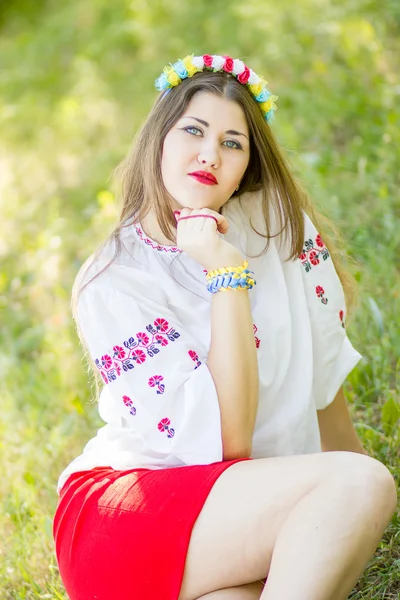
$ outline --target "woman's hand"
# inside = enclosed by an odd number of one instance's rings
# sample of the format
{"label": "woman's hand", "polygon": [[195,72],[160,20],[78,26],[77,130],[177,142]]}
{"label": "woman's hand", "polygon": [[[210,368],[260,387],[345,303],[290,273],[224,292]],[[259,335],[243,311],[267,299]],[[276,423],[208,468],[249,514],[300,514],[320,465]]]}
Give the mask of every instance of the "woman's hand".
{"label": "woman's hand", "polygon": [[229,228],[228,222],[224,216],[208,208],[198,209],[183,208],[181,211],[175,211],[175,217],[177,220],[177,246],[205,268],[209,271],[225,266],[237,266],[242,264],[244,259],[238,250],[231,244],[220,238],[216,232],[226,234]]}

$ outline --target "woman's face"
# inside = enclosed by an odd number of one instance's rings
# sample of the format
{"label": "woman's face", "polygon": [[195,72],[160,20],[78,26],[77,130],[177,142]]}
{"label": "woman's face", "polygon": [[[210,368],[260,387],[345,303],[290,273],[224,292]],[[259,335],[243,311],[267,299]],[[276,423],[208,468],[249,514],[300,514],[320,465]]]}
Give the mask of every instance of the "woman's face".
{"label": "woman's face", "polygon": [[[172,209],[179,209],[185,207],[193,209],[208,208],[218,212],[221,207],[231,196],[239,184],[246,170],[250,156],[249,132],[243,109],[236,103],[207,92],[197,92],[191,100],[185,112],[168,133],[164,141],[161,168],[164,185],[172,199]],[[204,171],[214,176],[218,183],[211,185],[189,174]]]}

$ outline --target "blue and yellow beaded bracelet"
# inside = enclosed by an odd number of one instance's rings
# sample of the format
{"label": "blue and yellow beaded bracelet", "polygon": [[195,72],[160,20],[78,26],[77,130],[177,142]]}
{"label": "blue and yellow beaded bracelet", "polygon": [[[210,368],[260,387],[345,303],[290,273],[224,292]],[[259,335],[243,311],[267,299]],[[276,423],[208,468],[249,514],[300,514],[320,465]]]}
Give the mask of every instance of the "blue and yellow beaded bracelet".
{"label": "blue and yellow beaded bracelet", "polygon": [[256,283],[254,276],[254,272],[247,269],[248,265],[248,261],[244,261],[243,266],[223,267],[208,272],[206,278],[208,283],[207,290],[212,293],[216,293],[220,291],[251,289]]}

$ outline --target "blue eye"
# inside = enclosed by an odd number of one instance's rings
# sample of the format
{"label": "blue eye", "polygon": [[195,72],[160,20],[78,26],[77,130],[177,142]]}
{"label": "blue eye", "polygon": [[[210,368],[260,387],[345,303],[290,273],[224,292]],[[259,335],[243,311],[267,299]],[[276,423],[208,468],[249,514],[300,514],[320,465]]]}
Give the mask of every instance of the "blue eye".
{"label": "blue eye", "polygon": [[234,146],[227,146],[228,148],[237,149],[242,149],[242,146],[237,142],[233,140],[227,140],[226,142],[227,144],[232,143],[236,145]]}
{"label": "blue eye", "polygon": [[[223,143],[228,144],[235,144],[232,146],[233,145],[225,146],[231,149],[237,149],[241,150],[242,146],[237,141],[233,140],[228,140]],[[192,131],[202,133],[202,130],[194,126],[188,126],[183,128],[183,130],[188,132],[191,135],[197,135],[197,133],[190,133]]]}
{"label": "blue eye", "polygon": [[190,130],[194,130],[201,133],[201,130],[199,128],[192,126],[188,126],[190,127],[185,127],[184,130],[188,132],[190,132]]}

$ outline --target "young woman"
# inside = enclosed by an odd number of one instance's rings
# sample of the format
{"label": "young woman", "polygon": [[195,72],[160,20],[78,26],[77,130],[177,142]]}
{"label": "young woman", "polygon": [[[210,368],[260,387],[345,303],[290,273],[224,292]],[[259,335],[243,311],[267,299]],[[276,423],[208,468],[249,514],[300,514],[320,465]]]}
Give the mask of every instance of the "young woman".
{"label": "young woman", "polygon": [[116,230],[82,268],[74,287],[74,314],[88,359],[104,384],[99,399],[99,412],[106,424],[61,475],[58,487],[60,497],[54,521],[55,544],[60,573],[71,600],[113,600],[117,598],[153,600],[345,600],[371,558],[396,507],[395,481],[383,464],[365,455],[351,422],[340,385],[361,358],[346,336],[345,321],[351,298],[348,275],[332,257],[333,247],[321,233],[320,218],[300,186],[296,183],[274,139],[270,126],[276,98],[266,89],[266,82],[239,60],[224,56],[188,57],[164,69],[155,84],[160,93],[128,157],[115,174],[122,179],[123,209]]}

